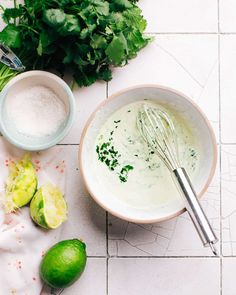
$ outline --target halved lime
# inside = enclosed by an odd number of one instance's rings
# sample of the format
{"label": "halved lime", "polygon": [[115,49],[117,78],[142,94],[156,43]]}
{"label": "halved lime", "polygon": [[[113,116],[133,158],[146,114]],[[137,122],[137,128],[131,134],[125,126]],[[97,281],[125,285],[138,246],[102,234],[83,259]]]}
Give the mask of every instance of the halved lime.
{"label": "halved lime", "polygon": [[71,240],[65,240],[58,243],[48,250],[43,259],[40,266],[40,275],[43,281],[47,283],[50,286],[56,288],[64,288],[69,286],[75,282],[81,275],[85,269],[87,257],[86,252],[86,245],[81,241],[77,239],[73,239]]}
{"label": "halved lime", "polygon": [[41,187],[34,196],[30,204],[30,214],[32,218],[36,223],[42,227],[49,229],[54,229],[60,226],[67,218],[67,205],[62,193],[59,188],[51,184],[46,184]]}
{"label": "halved lime", "polygon": [[35,168],[31,161],[30,155],[26,154],[23,158],[17,161],[11,163],[9,167],[9,175],[6,181],[6,191],[4,200],[5,210],[7,212],[11,212],[29,203],[36,191],[37,187],[37,177]]}

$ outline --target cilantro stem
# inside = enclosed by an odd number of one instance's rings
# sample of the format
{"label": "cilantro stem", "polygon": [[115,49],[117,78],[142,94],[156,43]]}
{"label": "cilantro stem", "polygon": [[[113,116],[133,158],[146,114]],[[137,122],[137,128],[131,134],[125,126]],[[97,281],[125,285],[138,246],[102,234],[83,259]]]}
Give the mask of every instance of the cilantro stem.
{"label": "cilantro stem", "polygon": [[14,77],[20,73],[12,70],[8,67],[6,65],[0,64],[0,91],[2,91],[2,90],[9,81]]}
{"label": "cilantro stem", "polygon": [[14,74],[10,73],[4,76],[0,77],[0,80],[2,80],[12,76]]}
{"label": "cilantro stem", "polygon": [[74,91],[76,83],[74,78],[71,82],[70,87],[72,91]]}
{"label": "cilantro stem", "polygon": [[[14,7],[16,10],[17,6],[17,0],[14,0]],[[16,18],[14,18],[14,25],[16,25]]]}
{"label": "cilantro stem", "polygon": [[39,35],[39,32],[35,30],[31,27],[23,24],[19,24],[18,27],[24,27],[28,29],[29,30],[30,30],[38,35]]}

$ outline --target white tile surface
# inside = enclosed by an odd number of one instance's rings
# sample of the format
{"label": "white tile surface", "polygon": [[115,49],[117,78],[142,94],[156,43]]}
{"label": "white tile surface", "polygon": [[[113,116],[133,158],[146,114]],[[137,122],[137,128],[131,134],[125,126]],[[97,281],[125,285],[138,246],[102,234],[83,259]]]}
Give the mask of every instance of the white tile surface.
{"label": "white tile surface", "polygon": [[222,181],[222,250],[224,256],[235,256],[236,254],[236,193],[236,149],[236,145],[230,145],[224,146],[223,144],[222,149],[222,173],[221,177]]}
{"label": "white tile surface", "polygon": [[150,32],[217,32],[217,0],[181,0],[177,1],[169,0],[140,0],[140,6],[143,10],[143,15],[147,18],[148,22],[148,26],[147,31]]}
{"label": "white tile surface", "polygon": [[81,134],[86,123],[86,122],[91,114],[96,108],[106,97],[106,82],[98,82],[90,87],[84,88],[79,88],[76,86],[73,92],[75,97],[76,105],[76,116],[75,121],[72,128],[69,133],[64,139],[61,143],[68,144],[79,144],[80,140]]}
{"label": "white tile surface", "polygon": [[221,103],[222,119],[221,123],[222,129],[222,142],[227,143],[236,143],[236,132],[233,132],[232,128],[236,123],[236,115],[235,117],[236,109],[236,99],[235,101],[236,85],[235,81],[236,79],[236,60],[235,56],[236,48],[236,35],[222,35],[221,38],[221,54],[220,58],[221,70]]}
{"label": "white tile surface", "polygon": [[[86,191],[77,166],[77,147],[69,144],[79,144],[82,130],[86,121],[97,105],[106,98],[106,83],[98,83],[88,88],[74,90],[77,106],[77,115],[75,123],[69,135],[62,142],[68,145],[64,147],[69,161],[66,196],[69,202],[69,221],[64,224],[61,239],[76,237],[82,238],[86,242],[88,254],[92,256],[101,256],[105,258],[89,258],[86,272],[76,284],[62,293],[67,295],[119,295],[123,294],[134,295],[151,295],[155,294],[166,295],[236,295],[235,275],[236,265],[236,258],[225,256],[236,256],[236,144],[236,133],[234,129],[236,122],[236,34],[220,34],[220,58],[221,106],[219,106],[218,37],[218,20],[222,33],[236,33],[236,0],[219,0],[219,20],[217,14],[217,0],[140,0],[139,3],[148,22],[147,32],[158,33],[155,41],[146,48],[126,67],[114,70],[114,78],[109,84],[109,94],[134,84],[155,83],[171,87],[184,93],[193,99],[206,113],[212,124],[222,149],[221,177],[222,183],[221,207],[220,204],[220,178],[217,174],[206,195],[201,201],[219,237],[220,224],[219,217],[222,210],[222,252],[219,248],[220,258],[204,257],[211,255],[209,249],[202,248],[192,224],[186,214],[166,222],[152,225],[135,225],[110,216],[108,222],[108,246],[106,239],[106,213],[95,204]],[[109,258],[109,272],[106,274],[106,264],[107,250],[113,258]],[[221,134],[219,134],[219,111],[221,107]],[[13,1],[1,0],[1,4],[8,4]],[[220,284],[220,274],[222,270],[222,294]],[[108,293],[105,291],[108,277]],[[166,256],[161,258],[155,258],[151,256]],[[168,256],[178,256],[178,258],[168,258]],[[202,256],[198,258],[190,256]]]}
{"label": "white tile surface", "polygon": [[217,36],[211,35],[157,35],[154,42],[144,49],[128,66],[114,70],[114,79],[110,82],[108,87],[109,95],[123,88],[139,84],[151,83],[163,85],[176,89],[184,93],[194,100],[204,111],[213,125],[215,132],[218,138],[219,122],[219,104],[218,81],[218,43]]}
{"label": "white tile surface", "polygon": [[[87,261],[86,269],[85,270],[81,277],[75,284],[68,288],[64,290],[62,295],[79,295],[77,294],[86,295],[94,295],[96,289],[96,295],[105,295],[106,293],[106,259],[102,258],[89,258]],[[43,295],[47,295],[52,294],[50,288],[45,288],[42,294]],[[57,294],[62,294],[58,292]]]}
{"label": "white tile surface", "polygon": [[69,214],[67,222],[63,225],[61,239],[79,238],[86,242],[87,248],[87,254],[91,256],[102,256],[106,255],[106,220],[105,211],[99,207],[90,197],[82,181],[78,168],[78,161],[77,157],[78,151],[78,146],[64,146],[65,153],[67,158],[66,161],[70,165],[65,169],[68,173],[66,187],[66,197],[68,202]]}
{"label": "white tile surface", "polygon": [[220,28],[221,32],[236,32],[236,24],[235,20],[236,14],[236,1],[234,0],[221,0],[219,1],[220,5]]}
{"label": "white tile surface", "polygon": [[235,276],[236,262],[236,258],[228,258],[223,260],[222,271],[222,291],[223,295],[231,295],[236,294],[236,283]]}
{"label": "white tile surface", "polygon": [[117,259],[109,259],[109,265],[108,269],[109,273],[108,286],[108,295],[115,295],[125,294],[132,295],[142,295],[140,294],[151,295],[157,294],[164,295],[216,295],[220,295],[220,284],[219,280],[220,276],[220,263],[219,259],[200,259],[196,258],[184,259],[161,258],[161,259],[149,258],[135,259],[137,258]]}
{"label": "white tile surface", "polygon": [[[151,225],[139,225],[123,221],[110,215],[109,218],[109,227],[108,244],[109,254],[112,256],[209,256],[213,255],[209,248],[203,248],[202,244],[190,219],[187,212],[179,217],[172,220]],[[220,192],[219,173],[217,173],[205,196],[202,198],[201,202],[210,221],[218,237],[220,237]],[[218,242],[217,246],[219,251],[220,244]]]}

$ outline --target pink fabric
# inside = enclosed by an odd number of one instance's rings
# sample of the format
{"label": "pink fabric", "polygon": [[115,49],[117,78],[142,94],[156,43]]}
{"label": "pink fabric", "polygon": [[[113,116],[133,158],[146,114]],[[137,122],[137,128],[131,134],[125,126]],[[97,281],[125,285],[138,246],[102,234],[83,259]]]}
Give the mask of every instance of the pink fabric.
{"label": "pink fabric", "polygon": [[[42,289],[42,283],[40,280],[38,271],[40,262],[46,250],[58,241],[60,234],[60,228],[56,230],[44,230],[34,224],[31,219],[29,213],[29,208],[25,207],[19,210],[14,214],[5,214],[1,206],[0,211],[0,258],[1,264],[0,287],[0,294],[8,295],[12,294],[19,295],[39,295]],[[38,172],[39,187],[44,183],[51,182],[60,187],[64,193],[65,187],[65,173],[66,165],[62,148],[55,147],[47,151],[35,153],[32,154],[32,159]],[[1,198],[4,198],[4,183],[8,174],[8,168],[9,162],[20,157],[25,153],[9,145],[2,137],[0,140],[0,190]]]}

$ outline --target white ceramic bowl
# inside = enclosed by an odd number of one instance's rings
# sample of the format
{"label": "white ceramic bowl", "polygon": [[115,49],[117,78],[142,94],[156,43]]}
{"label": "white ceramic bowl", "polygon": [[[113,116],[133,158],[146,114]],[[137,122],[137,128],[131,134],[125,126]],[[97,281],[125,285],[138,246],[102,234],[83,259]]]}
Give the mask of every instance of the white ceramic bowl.
{"label": "white ceramic bowl", "polygon": [[[3,135],[9,142],[18,147],[25,150],[32,151],[37,151],[47,149],[55,145],[63,139],[69,131],[71,127],[75,117],[75,100],[72,92],[68,85],[62,79],[55,75],[51,73],[44,71],[29,71],[24,73],[20,74],[11,80],[4,88],[0,94],[0,130]],[[12,95],[21,90],[36,85],[40,85],[45,86],[49,88],[57,94],[59,98],[63,101],[66,107],[67,112],[67,116],[64,122],[56,132],[49,136],[41,138],[25,136],[25,135],[18,132],[12,122],[7,113],[6,106],[7,99]]]}
{"label": "white ceramic bowl", "polygon": [[215,171],[217,159],[217,152],[215,136],[208,120],[196,104],[184,95],[174,90],[168,88],[155,85],[143,85],[126,89],[111,96],[99,106],[89,119],[83,132],[79,154],[81,171],[87,188],[91,195],[97,203],[110,213],[121,218],[132,222],[143,223],[152,223],[166,220],[181,214],[184,210],[183,205],[179,202],[179,198],[173,198],[173,201],[160,208],[155,208],[148,210],[143,210],[131,207],[122,202],[112,195],[112,192],[103,190],[96,179],[96,175],[94,170],[92,158],[95,141],[100,129],[110,115],[123,106],[138,100],[150,99],[158,103],[167,105],[179,113],[189,122],[189,126],[194,126],[194,133],[197,137],[201,147],[202,153],[200,157],[200,166],[201,168],[193,180],[194,187],[199,197],[203,195],[211,181]]}

